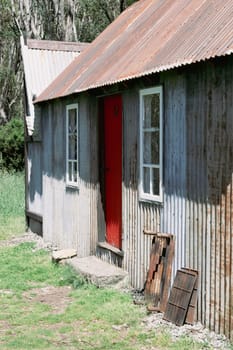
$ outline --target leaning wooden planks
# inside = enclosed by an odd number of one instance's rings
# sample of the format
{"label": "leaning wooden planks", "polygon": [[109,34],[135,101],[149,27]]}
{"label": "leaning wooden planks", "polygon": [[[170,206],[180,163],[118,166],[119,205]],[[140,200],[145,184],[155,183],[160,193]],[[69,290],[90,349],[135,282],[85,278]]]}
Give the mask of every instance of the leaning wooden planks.
{"label": "leaning wooden planks", "polygon": [[183,325],[185,323],[193,324],[195,319],[195,312],[197,301],[198,277],[198,271],[186,268],[183,268],[179,270],[178,269],[176,275],[170,294],[167,304],[164,316],[164,319],[170,321],[179,326]]}
{"label": "leaning wooden planks", "polygon": [[164,312],[166,307],[170,285],[172,266],[173,259],[174,255],[174,236],[170,234],[156,233],[149,231],[144,230],[144,234],[148,234],[153,235],[152,246],[150,257],[150,264],[148,272],[147,279],[145,286],[145,298],[147,303],[155,310],[162,312]]}

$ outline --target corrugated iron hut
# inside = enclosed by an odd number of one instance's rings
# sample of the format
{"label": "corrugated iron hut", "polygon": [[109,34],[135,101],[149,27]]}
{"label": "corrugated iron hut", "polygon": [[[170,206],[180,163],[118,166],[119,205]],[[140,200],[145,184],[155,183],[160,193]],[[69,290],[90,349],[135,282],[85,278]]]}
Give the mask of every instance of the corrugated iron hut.
{"label": "corrugated iron hut", "polygon": [[79,257],[97,254],[100,258],[121,266],[129,272],[131,284],[136,288],[143,288],[149,263],[151,236],[146,234],[150,231],[170,232],[176,236],[176,244],[174,270],[182,266],[197,269],[200,274],[200,289],[198,305],[198,319],[208,327],[233,339],[233,186],[233,2],[217,0],[140,0],[126,10],[79,56],[58,77],[36,100],[37,116],[41,132],[41,173],[31,169],[32,178],[29,182],[30,192],[36,194],[37,176],[41,176],[41,187],[39,193],[42,202],[41,211],[44,239],[62,248],[69,247],[77,248]]}

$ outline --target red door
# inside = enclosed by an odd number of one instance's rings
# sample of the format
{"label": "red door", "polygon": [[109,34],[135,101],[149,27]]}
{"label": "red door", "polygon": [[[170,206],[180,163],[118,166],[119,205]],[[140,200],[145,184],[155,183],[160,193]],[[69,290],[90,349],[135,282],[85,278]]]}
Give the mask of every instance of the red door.
{"label": "red door", "polygon": [[105,207],[106,229],[106,239],[108,243],[118,248],[121,248],[122,213],[122,100],[120,95],[115,95],[104,98],[104,130],[105,138],[104,136],[105,144]]}

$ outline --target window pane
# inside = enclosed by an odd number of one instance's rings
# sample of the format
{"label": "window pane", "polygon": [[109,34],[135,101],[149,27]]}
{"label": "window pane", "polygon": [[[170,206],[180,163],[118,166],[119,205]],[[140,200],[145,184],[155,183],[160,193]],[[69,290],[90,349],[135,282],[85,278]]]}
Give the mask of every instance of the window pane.
{"label": "window pane", "polygon": [[76,135],[70,135],[69,138],[69,154],[68,159],[71,160],[77,160],[77,142]]}
{"label": "window pane", "polygon": [[152,94],[154,95],[150,95],[144,96],[144,123],[143,127],[146,128],[159,128],[160,115],[160,105],[159,94]]}
{"label": "window pane", "polygon": [[143,163],[146,164],[151,164],[151,133],[149,132],[144,132],[143,135],[143,147],[144,145],[143,152]]}
{"label": "window pane", "polygon": [[160,127],[160,105],[159,94],[154,94],[156,95],[152,95],[151,106],[151,127],[158,128]]}
{"label": "window pane", "polygon": [[73,181],[76,182],[77,182],[77,162],[74,162],[73,165]]}
{"label": "window pane", "polygon": [[68,176],[70,183],[72,180],[72,162],[69,162],[68,166],[69,164],[68,169]]}
{"label": "window pane", "polygon": [[159,131],[152,133],[152,141],[151,146],[152,152],[151,163],[154,164],[159,164],[159,154],[160,154],[159,150],[160,144],[159,135]]}
{"label": "window pane", "polygon": [[69,133],[72,134],[76,134],[77,132],[77,122],[76,113],[76,109],[70,109],[69,112]]}
{"label": "window pane", "polygon": [[143,155],[143,160],[144,164],[151,164],[156,165],[154,164],[159,164],[159,131],[155,131],[157,132],[145,132],[143,133],[144,137],[143,144],[144,144]]}
{"label": "window pane", "polygon": [[153,175],[153,194],[155,195],[159,195],[160,191],[159,184],[160,177],[159,176],[159,169],[155,168],[157,169],[152,169]]}
{"label": "window pane", "polygon": [[143,171],[143,189],[144,193],[150,193],[150,168],[145,168],[144,166]]}

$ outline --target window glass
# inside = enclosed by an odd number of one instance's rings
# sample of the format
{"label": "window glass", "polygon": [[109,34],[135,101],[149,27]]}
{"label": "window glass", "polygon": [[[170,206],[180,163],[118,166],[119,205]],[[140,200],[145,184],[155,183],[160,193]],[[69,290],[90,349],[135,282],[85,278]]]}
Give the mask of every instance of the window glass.
{"label": "window glass", "polygon": [[147,132],[143,132],[143,143],[144,147],[143,158],[143,162],[146,164],[157,164],[159,163],[160,149],[160,144],[159,146],[160,138],[159,131],[150,131],[152,132],[145,131]]}
{"label": "window glass", "polygon": [[70,162],[68,162],[68,168],[69,166],[68,173],[68,178],[69,182],[72,182],[72,163]]}
{"label": "window glass", "polygon": [[153,174],[153,194],[155,195],[159,195],[159,170],[158,168],[154,168],[153,171],[152,176]]}
{"label": "window glass", "polygon": [[148,168],[144,167],[143,170],[144,170],[143,179],[143,186],[144,192],[149,194],[150,192],[150,168]]}
{"label": "window glass", "polygon": [[146,128],[159,128],[160,120],[160,108],[159,95],[153,94],[149,95],[146,95],[143,97],[144,101],[144,123],[143,127]]}
{"label": "window glass", "polygon": [[69,156],[68,154],[69,160],[77,160],[77,135],[75,134],[76,135],[72,134],[74,135],[69,135]]}
{"label": "window glass", "polygon": [[69,112],[69,133],[72,134],[76,134],[77,132],[77,120],[76,111],[77,113],[76,109],[70,109]]}

